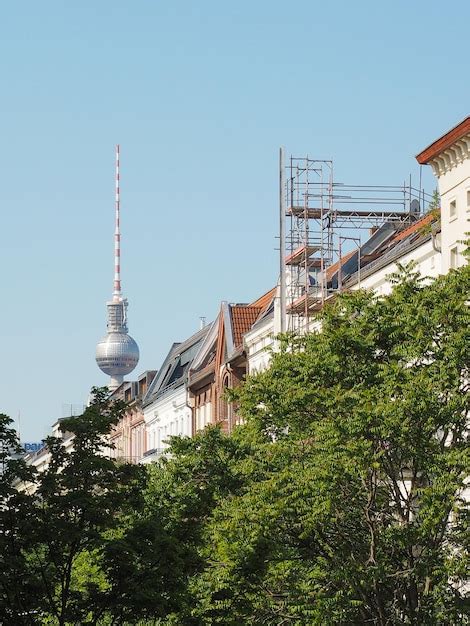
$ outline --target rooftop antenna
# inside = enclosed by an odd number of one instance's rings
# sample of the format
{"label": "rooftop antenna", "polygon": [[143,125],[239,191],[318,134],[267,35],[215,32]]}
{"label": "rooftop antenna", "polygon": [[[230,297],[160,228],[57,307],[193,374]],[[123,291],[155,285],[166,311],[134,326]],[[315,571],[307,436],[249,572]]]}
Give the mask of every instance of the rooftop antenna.
{"label": "rooftop antenna", "polygon": [[121,288],[120,263],[120,183],[120,147],[117,143],[115,151],[115,211],[114,258],[114,265],[115,269],[114,274],[114,281],[113,300],[117,302],[121,301],[122,297]]}

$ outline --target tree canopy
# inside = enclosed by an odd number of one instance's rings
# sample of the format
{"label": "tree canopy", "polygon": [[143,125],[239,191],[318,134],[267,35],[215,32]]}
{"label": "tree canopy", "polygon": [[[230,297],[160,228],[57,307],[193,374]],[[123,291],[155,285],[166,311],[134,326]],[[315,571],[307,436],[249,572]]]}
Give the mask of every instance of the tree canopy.
{"label": "tree canopy", "polygon": [[213,609],[212,623],[317,624],[457,624],[465,621],[466,538],[468,515],[463,497],[469,473],[468,430],[469,345],[467,297],[470,292],[468,267],[427,285],[409,269],[399,276],[392,294],[382,298],[363,292],[346,294],[321,314],[322,332],[284,338],[281,351],[273,355],[271,369],[249,380],[234,397],[247,424],[237,436],[256,441],[247,489],[219,504],[211,520],[211,563],[204,573],[206,585],[204,602]]}
{"label": "tree canopy", "polygon": [[[432,281],[423,281],[410,268],[402,270],[390,295],[379,297],[363,291],[346,293],[320,313],[321,332],[280,337],[280,349],[272,353],[271,368],[246,380],[230,397],[244,423],[229,437],[213,426],[191,438],[172,438],[168,456],[149,468],[116,464],[101,453],[104,437],[125,409],[122,404],[110,404],[102,390],[81,418],[70,418],[62,427],[75,434],[74,452],[66,456],[59,440],[46,441],[53,459],[48,471],[35,478],[24,464],[2,456],[8,470],[2,474],[1,543],[4,574],[0,575],[0,620],[4,623],[215,625],[265,624],[270,625],[377,624],[468,624],[468,510],[469,310],[470,276],[468,266]],[[30,496],[13,488],[14,479],[36,481],[36,490]],[[6,417],[0,423],[0,440],[16,445]]]}

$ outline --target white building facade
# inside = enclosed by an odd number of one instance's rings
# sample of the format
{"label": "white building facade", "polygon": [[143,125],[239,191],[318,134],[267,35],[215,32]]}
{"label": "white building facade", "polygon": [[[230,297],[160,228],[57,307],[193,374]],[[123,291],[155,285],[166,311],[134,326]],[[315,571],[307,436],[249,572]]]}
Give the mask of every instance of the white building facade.
{"label": "white building facade", "polygon": [[209,330],[208,326],[199,331],[182,343],[174,343],[157,375],[152,382],[143,400],[143,410],[145,426],[147,437],[147,449],[142,458],[143,464],[155,461],[164,453],[168,446],[168,438],[176,435],[191,437],[193,433],[192,416],[187,387],[189,370]]}
{"label": "white building facade", "polygon": [[438,182],[438,187],[441,200],[441,233],[440,244],[442,251],[442,272],[446,273],[451,269],[455,269],[463,265],[466,261],[463,253],[466,241],[469,235],[470,223],[470,116],[422,151],[416,158],[420,164],[427,164],[431,166]]}
{"label": "white building facade", "polygon": [[188,393],[184,383],[175,387],[171,387],[165,390],[144,408],[144,417],[147,433],[148,450],[142,458],[142,462],[147,463],[153,461],[163,453],[168,446],[168,437],[177,435],[190,437],[192,433],[191,421],[192,415],[188,402]]}

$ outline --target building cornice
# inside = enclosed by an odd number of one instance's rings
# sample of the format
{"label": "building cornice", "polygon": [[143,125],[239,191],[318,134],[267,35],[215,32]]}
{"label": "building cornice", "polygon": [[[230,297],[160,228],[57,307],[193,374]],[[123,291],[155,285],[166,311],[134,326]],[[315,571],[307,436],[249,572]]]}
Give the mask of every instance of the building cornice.
{"label": "building cornice", "polygon": [[441,176],[455,167],[466,159],[470,158],[470,115],[460,123],[431,144],[416,156],[418,163],[431,165],[434,173],[437,177]]}

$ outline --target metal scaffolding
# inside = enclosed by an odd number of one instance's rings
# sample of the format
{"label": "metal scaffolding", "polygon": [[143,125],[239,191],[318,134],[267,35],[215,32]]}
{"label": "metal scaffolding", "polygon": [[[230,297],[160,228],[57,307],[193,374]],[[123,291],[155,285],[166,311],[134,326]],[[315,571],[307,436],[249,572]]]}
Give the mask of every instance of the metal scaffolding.
{"label": "metal scaffolding", "polygon": [[332,298],[341,288],[341,278],[333,288],[327,278],[329,268],[336,263],[340,264],[344,251],[342,244],[349,239],[357,247],[359,260],[361,256],[361,231],[379,227],[387,222],[405,227],[420,217],[430,196],[423,191],[413,187],[410,181],[399,186],[381,185],[349,185],[334,181],[334,161],[291,156],[285,163],[282,148],[280,154],[280,277],[281,330],[297,330],[308,329],[308,319],[323,306],[325,300]]}

